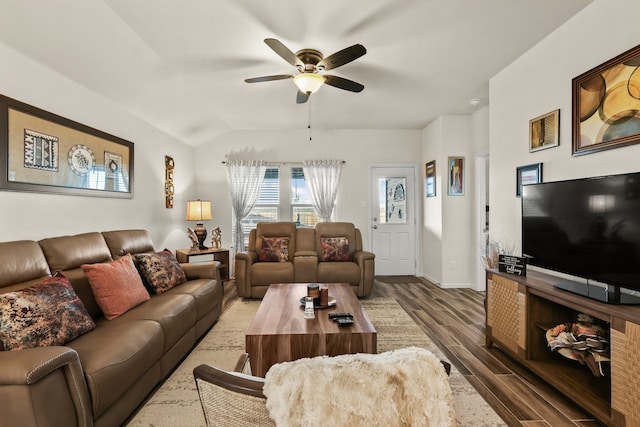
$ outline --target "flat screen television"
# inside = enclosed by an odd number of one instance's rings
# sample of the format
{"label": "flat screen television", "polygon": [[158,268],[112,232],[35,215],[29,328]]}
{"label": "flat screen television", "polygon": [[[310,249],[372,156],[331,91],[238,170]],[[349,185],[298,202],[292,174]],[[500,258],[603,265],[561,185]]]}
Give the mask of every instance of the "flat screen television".
{"label": "flat screen television", "polygon": [[588,280],[584,281],[558,278],[555,287],[613,304],[640,304],[640,173],[625,174],[527,185],[522,188],[522,253],[528,264]]}

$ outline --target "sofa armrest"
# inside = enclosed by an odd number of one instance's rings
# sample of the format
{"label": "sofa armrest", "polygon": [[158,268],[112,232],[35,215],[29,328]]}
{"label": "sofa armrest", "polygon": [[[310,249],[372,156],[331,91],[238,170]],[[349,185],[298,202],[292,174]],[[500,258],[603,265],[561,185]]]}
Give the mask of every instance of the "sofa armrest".
{"label": "sofa armrest", "polygon": [[180,266],[184,271],[188,280],[201,279],[215,279],[220,281],[219,274],[219,267],[221,263],[218,261],[208,261],[210,262],[186,263],[181,263]]}
{"label": "sofa armrest", "polygon": [[354,260],[357,264],[361,266],[364,265],[366,260],[371,260],[375,259],[375,255],[373,253],[365,251],[356,251],[353,256]]}
{"label": "sofa armrest", "polygon": [[234,273],[238,295],[241,297],[251,297],[251,292],[250,288],[251,284],[251,278],[250,273],[251,265],[258,261],[259,258],[257,253],[253,251],[246,252],[238,252],[235,256],[235,262]]}
{"label": "sofa armrest", "polygon": [[356,251],[354,254],[354,260],[360,267],[361,278],[358,292],[358,296],[365,297],[369,295],[372,292],[375,275],[375,254],[365,251]]}
{"label": "sofa armrest", "polygon": [[66,425],[89,426],[93,424],[88,391],[83,372],[77,352],[69,347],[52,346],[13,351],[0,351],[0,411],[3,415],[3,421],[10,425]]}
{"label": "sofa armrest", "polygon": [[297,257],[317,257],[317,255],[316,251],[297,251],[294,256]]}

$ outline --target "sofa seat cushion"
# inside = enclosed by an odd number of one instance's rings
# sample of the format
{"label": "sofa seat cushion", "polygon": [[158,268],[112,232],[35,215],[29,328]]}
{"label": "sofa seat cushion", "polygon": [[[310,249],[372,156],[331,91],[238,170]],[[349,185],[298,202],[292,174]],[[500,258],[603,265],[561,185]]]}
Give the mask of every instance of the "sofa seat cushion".
{"label": "sofa seat cushion", "polygon": [[251,278],[252,286],[258,285],[268,285],[276,283],[292,283],[294,279],[294,267],[292,262],[275,263],[259,262],[251,265]]}
{"label": "sofa seat cushion", "polygon": [[62,275],[58,275],[19,291],[0,294],[0,337],[4,350],[19,350],[27,348],[62,345],[91,330],[96,326],[84,305],[75,292],[67,278]]}
{"label": "sofa seat cushion", "polygon": [[362,272],[359,266],[354,262],[318,262],[318,274],[317,281],[323,283],[349,283],[355,285],[359,284],[360,282]]}
{"label": "sofa seat cushion", "polygon": [[155,296],[141,305],[114,320],[118,322],[126,323],[137,320],[152,320],[157,322],[161,325],[164,337],[163,353],[169,350],[196,324],[196,306],[194,298],[188,295],[176,294],[162,294],[164,295]]}
{"label": "sofa seat cushion", "polygon": [[136,382],[147,371],[160,361],[163,354],[163,347],[164,341],[162,328],[158,322],[147,320],[143,320],[123,322],[113,322],[100,319],[92,332],[84,335],[67,344],[78,352],[85,376],[91,399],[94,419],[99,418],[111,405],[122,397]]}
{"label": "sofa seat cushion", "polygon": [[215,280],[207,279],[197,279],[195,280],[190,280],[168,291],[167,295],[179,294],[184,295],[189,295],[195,300],[196,313],[197,321],[203,318],[222,302],[222,285]]}

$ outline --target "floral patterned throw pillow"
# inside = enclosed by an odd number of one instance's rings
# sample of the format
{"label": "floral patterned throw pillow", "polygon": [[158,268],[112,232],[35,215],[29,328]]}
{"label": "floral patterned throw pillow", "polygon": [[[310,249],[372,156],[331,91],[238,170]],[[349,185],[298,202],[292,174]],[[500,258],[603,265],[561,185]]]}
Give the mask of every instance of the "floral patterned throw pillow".
{"label": "floral patterned throw pillow", "polygon": [[321,237],[321,249],[322,247],[321,261],[350,261],[349,244],[347,237]]}
{"label": "floral patterned throw pillow", "polygon": [[180,266],[175,256],[168,250],[155,253],[142,253],[133,255],[135,264],[142,278],[145,285],[150,292],[156,294],[161,294],[178,285],[185,282],[187,279],[184,271]]}
{"label": "floral patterned throw pillow", "polygon": [[259,253],[259,258],[261,262],[287,262],[289,257],[288,254],[289,237],[262,237],[262,242]]}
{"label": "floral patterned throw pillow", "polygon": [[0,294],[0,340],[5,351],[48,346],[62,345],[95,328],[95,324],[84,305],[75,292],[68,279],[60,273],[39,283],[18,291]]}

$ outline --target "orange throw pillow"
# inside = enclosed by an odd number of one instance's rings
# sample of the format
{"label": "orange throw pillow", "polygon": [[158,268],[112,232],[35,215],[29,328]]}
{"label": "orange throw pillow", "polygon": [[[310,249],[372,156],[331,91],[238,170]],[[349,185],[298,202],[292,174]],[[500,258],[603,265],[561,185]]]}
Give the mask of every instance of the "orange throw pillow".
{"label": "orange throw pillow", "polygon": [[128,254],[111,263],[83,264],[82,269],[89,281],[97,303],[103,312],[107,320],[112,320],[145,301],[151,299],[144,286],[130,254]]}

